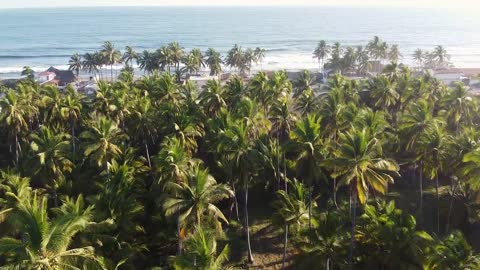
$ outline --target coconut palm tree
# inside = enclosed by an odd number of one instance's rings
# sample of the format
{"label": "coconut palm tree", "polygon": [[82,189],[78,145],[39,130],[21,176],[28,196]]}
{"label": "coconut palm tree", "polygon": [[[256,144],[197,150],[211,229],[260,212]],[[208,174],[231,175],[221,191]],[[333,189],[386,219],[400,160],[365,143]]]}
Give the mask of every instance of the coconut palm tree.
{"label": "coconut palm tree", "polygon": [[157,174],[159,183],[163,186],[165,186],[167,182],[172,181],[179,183],[185,181],[187,174],[192,169],[190,169],[197,161],[191,157],[190,153],[186,151],[185,147],[178,138],[174,137],[168,137],[161,143],[161,149],[158,154],[154,158],[154,165],[156,173]]}
{"label": "coconut palm tree", "polygon": [[208,80],[206,84],[202,87],[203,89],[199,96],[200,103],[203,107],[206,113],[211,116],[218,114],[220,111],[220,109],[226,107],[226,100],[225,102],[226,95],[225,90],[220,81],[211,79],[213,80]]}
{"label": "coconut palm tree", "polygon": [[16,194],[8,193],[17,202],[8,216],[7,221],[13,225],[15,230],[11,237],[6,236],[0,239],[0,253],[8,262],[2,266],[6,269],[43,269],[47,270],[62,269],[94,269],[105,269],[96,254],[93,247],[87,246],[76,248],[71,248],[75,236],[80,232],[85,230],[90,224],[93,206],[85,208],[84,197],[80,196],[75,200],[67,199],[61,207],[54,210],[54,217],[49,216],[46,197],[39,194],[35,192],[27,192],[28,196],[20,197]]}
{"label": "coconut palm tree", "polygon": [[113,43],[109,41],[106,41],[103,45],[101,52],[102,56],[104,57],[106,65],[110,65],[111,77],[111,81],[113,81],[113,65],[114,65],[121,62],[122,58],[121,52],[115,48]]}
{"label": "coconut palm tree", "polygon": [[97,166],[105,170],[107,169],[108,162],[118,157],[122,152],[120,145],[127,136],[119,128],[117,123],[102,116],[93,121],[88,128],[80,134],[80,137],[83,141],[84,155],[92,161]]}
{"label": "coconut palm tree", "polygon": [[248,207],[248,199],[249,183],[254,172],[255,165],[254,163],[257,158],[257,152],[255,148],[255,140],[257,136],[253,122],[243,119],[244,120],[230,121],[224,131],[220,136],[217,151],[224,154],[224,158],[233,163],[233,167],[237,175],[240,182],[244,187],[244,223],[247,241],[248,259],[251,264],[254,261],[251,249],[249,220]]}
{"label": "coconut palm tree", "polygon": [[457,83],[453,88],[449,88],[449,91],[444,101],[446,114],[449,126],[454,127],[455,133],[457,136],[460,135],[461,130],[460,129],[462,123],[467,126],[472,125],[472,112],[476,109],[476,105],[472,98],[469,94],[470,89],[462,83]]}
{"label": "coconut palm tree", "polygon": [[74,71],[77,77],[78,77],[81,69],[82,69],[83,65],[83,61],[81,56],[77,53],[73,54],[75,55],[72,55],[69,61],[69,70]]}
{"label": "coconut palm tree", "polygon": [[35,73],[33,69],[32,68],[28,66],[24,66],[21,73],[21,76],[25,76],[28,79],[33,80],[34,78],[34,73]]}
{"label": "coconut palm tree", "polygon": [[232,68],[238,69],[239,71],[244,63],[245,53],[242,48],[235,44],[233,48],[232,49],[228,51],[226,59],[225,58],[225,63]]}
{"label": "coconut palm tree", "polygon": [[140,69],[150,74],[152,74],[154,71],[159,69],[159,55],[156,53],[145,50],[141,53],[143,54],[138,55],[137,62]]}
{"label": "coconut palm tree", "polygon": [[320,122],[321,120],[316,114],[307,115],[307,116],[296,124],[295,128],[290,132],[290,138],[292,142],[292,146],[297,154],[296,165],[297,174],[301,179],[305,179],[306,183],[308,186],[308,206],[309,226],[312,227],[311,218],[312,220],[312,208],[313,202],[312,195],[314,186],[320,179],[323,175],[322,169],[319,169],[323,156],[322,152],[323,144],[321,134],[321,126]]}
{"label": "coconut palm tree", "polygon": [[72,151],[72,161],[75,161],[76,143],[76,136],[75,129],[81,120],[82,116],[82,109],[83,107],[82,102],[84,97],[76,92],[73,88],[67,88],[67,94],[63,97],[61,106],[60,110],[60,114],[63,120],[64,121],[69,122],[71,132],[70,132]]}
{"label": "coconut palm tree", "polygon": [[47,187],[51,190],[54,197],[55,206],[58,206],[57,189],[65,180],[65,174],[69,173],[73,170],[74,165],[68,157],[70,151],[69,138],[67,134],[60,132],[56,132],[45,126],[42,126],[37,133],[31,134],[31,144],[30,144],[33,156],[32,158],[34,162],[35,174],[39,176],[41,179],[45,179]]}
{"label": "coconut palm tree", "polygon": [[9,90],[5,95],[0,101],[1,115],[2,122],[6,126],[8,135],[12,141],[10,145],[10,152],[13,152],[15,155],[15,165],[18,166],[19,158],[21,154],[21,149],[19,137],[20,136],[29,129],[28,122],[28,116],[31,109],[28,105],[22,103],[23,100],[21,100],[14,90]]}
{"label": "coconut palm tree", "polygon": [[337,170],[331,175],[334,177],[339,177],[339,186],[349,186],[351,197],[353,201],[351,241],[349,257],[349,264],[352,268],[355,240],[356,210],[356,205],[357,199],[360,201],[361,205],[365,205],[368,199],[370,189],[381,194],[387,193],[388,184],[394,182],[393,176],[398,176],[399,167],[395,161],[384,157],[381,145],[378,140],[370,135],[366,129],[360,130],[353,128],[351,130],[340,134],[338,145],[334,153],[334,157],[325,162],[326,165],[335,166]]}
{"label": "coconut palm tree", "polygon": [[425,54],[423,50],[419,48],[414,51],[413,58],[416,63],[418,68],[423,68],[423,66],[425,58]]}
{"label": "coconut palm tree", "polygon": [[429,59],[432,63],[435,68],[445,68],[449,66],[450,64],[450,55],[449,55],[444,47],[439,45],[440,46],[436,46],[434,50],[429,55]]}
{"label": "coconut palm tree", "polygon": [[93,73],[94,77],[96,77],[96,75],[99,71],[98,60],[97,54],[93,53],[86,53],[83,58],[82,66],[83,70],[84,70],[91,74]]}
{"label": "coconut palm tree", "polygon": [[419,136],[418,141],[417,157],[423,161],[423,172],[430,180],[435,181],[435,186],[437,202],[437,233],[440,233],[440,206],[439,183],[439,175],[445,168],[445,162],[448,157],[450,141],[451,141],[451,136],[446,134],[443,123],[437,120],[428,130]]}
{"label": "coconut palm tree", "polygon": [[330,52],[330,48],[324,40],[321,40],[318,44],[313,53],[314,58],[315,58],[318,60],[319,66],[320,71],[323,72],[325,63],[325,60],[328,56]]}
{"label": "coconut palm tree", "polygon": [[229,248],[227,244],[217,255],[217,245],[216,236],[212,233],[205,230],[198,226],[185,242],[185,251],[183,254],[179,255],[174,258],[173,265],[175,270],[227,270],[234,269],[226,265],[226,261],[228,260]]}
{"label": "coconut palm tree", "polygon": [[209,67],[210,71],[210,76],[217,76],[221,73],[222,69],[222,66],[221,66],[223,62],[221,58],[221,54],[213,49],[214,48],[210,48],[206,51],[205,56],[205,62],[208,67]]}
{"label": "coconut palm tree", "polygon": [[166,190],[169,194],[163,205],[166,216],[178,215],[179,221],[183,226],[189,227],[189,225],[201,225],[203,219],[205,215],[219,219],[227,223],[229,223],[219,208],[214,204],[234,196],[230,187],[224,184],[217,184],[216,180],[209,173],[208,169],[204,169],[197,165],[188,170],[186,174],[185,181],[178,182],[170,181],[166,183]]}
{"label": "coconut palm tree", "polygon": [[391,62],[395,62],[395,63],[401,60],[402,56],[401,51],[400,53],[399,46],[396,44],[393,44],[388,52],[388,60]]}
{"label": "coconut palm tree", "polygon": [[390,269],[394,268],[403,269],[422,269],[423,265],[424,259],[427,256],[425,250],[434,243],[434,239],[426,232],[417,229],[415,219],[410,215],[401,210],[396,208],[394,201],[386,202],[382,201],[371,205],[365,205],[365,212],[360,219],[359,225],[357,228],[356,237],[360,246],[359,250],[362,254],[362,264],[374,268],[379,268]]}
{"label": "coconut palm tree", "polygon": [[290,185],[289,191],[281,190],[277,191],[277,200],[272,203],[277,212],[275,213],[274,220],[277,219],[284,229],[284,250],[282,262],[282,269],[286,268],[285,265],[289,231],[298,232],[304,227],[308,226],[309,222],[309,216],[307,192],[303,185],[295,179]]}
{"label": "coconut palm tree", "polygon": [[177,42],[173,42],[168,45],[168,49],[170,52],[170,58],[175,67],[175,69],[177,72],[180,68],[180,64],[182,60],[184,57],[185,51],[184,53],[184,48],[180,46],[181,45]]}
{"label": "coconut palm tree", "polygon": [[133,67],[133,60],[138,60],[138,56],[133,47],[130,46],[126,46],[125,49],[125,51],[123,55],[122,60],[123,61],[127,64],[130,63],[130,67]]}
{"label": "coconut palm tree", "polygon": [[460,231],[455,231],[447,236],[437,244],[432,247],[430,256],[428,257],[425,269],[429,270],[438,269],[452,270],[455,269],[475,269],[480,267],[480,257],[474,254],[472,247],[468,243]]}
{"label": "coconut palm tree", "polygon": [[258,47],[256,47],[254,51],[254,56],[255,62],[256,64],[260,64],[261,68],[261,70],[263,70],[262,66],[262,62],[266,55],[266,50],[262,48]]}

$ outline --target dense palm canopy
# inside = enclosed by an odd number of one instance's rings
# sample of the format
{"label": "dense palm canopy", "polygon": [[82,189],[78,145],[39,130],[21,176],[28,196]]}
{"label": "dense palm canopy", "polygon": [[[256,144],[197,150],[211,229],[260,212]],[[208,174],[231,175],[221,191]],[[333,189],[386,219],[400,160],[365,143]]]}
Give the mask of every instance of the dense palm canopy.
{"label": "dense palm canopy", "polygon": [[[402,60],[399,48],[376,37],[364,46],[351,47],[320,42],[314,56],[326,70],[299,72],[297,77],[284,71],[259,72],[246,79],[268,53],[263,48],[249,49],[236,46],[225,55],[225,64],[241,73],[225,80],[222,53],[211,48],[204,52],[173,42],[153,51],[136,52],[129,46],[121,53],[108,41],[100,51],[78,56],[70,63],[74,72],[83,71],[95,75],[97,87],[94,93],[79,93],[71,86],[61,88],[39,84],[30,78],[23,78],[14,89],[2,88],[0,103],[0,268],[11,269],[201,269],[257,268],[326,269],[478,269],[476,225],[480,219],[478,198],[480,165],[479,100],[465,84],[446,85],[429,74],[420,74],[421,69],[448,66],[448,55],[442,46],[431,52],[416,52],[418,72],[412,72],[398,61]],[[206,72],[216,77],[199,86],[190,77]],[[116,80],[113,68],[122,61],[127,65]],[[134,68],[135,59],[144,76],[139,77]],[[105,76],[105,67],[110,67],[110,76]]]}

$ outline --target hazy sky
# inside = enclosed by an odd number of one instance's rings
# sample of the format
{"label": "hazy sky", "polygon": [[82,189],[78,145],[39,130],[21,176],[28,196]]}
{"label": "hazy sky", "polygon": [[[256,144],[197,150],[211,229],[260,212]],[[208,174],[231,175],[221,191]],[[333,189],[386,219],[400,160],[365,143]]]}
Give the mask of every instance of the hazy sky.
{"label": "hazy sky", "polygon": [[46,7],[61,7],[84,6],[121,6],[144,5],[184,5],[188,6],[207,5],[273,5],[367,5],[390,6],[416,6],[427,7],[431,6],[447,8],[458,7],[479,9],[480,4],[475,3],[480,0],[76,0],[74,1],[66,0],[0,0],[0,8]]}

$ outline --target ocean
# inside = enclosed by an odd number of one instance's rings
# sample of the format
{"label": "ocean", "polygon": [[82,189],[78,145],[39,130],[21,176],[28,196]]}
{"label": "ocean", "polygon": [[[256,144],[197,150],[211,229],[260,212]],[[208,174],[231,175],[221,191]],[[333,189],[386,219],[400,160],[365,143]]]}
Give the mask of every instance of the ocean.
{"label": "ocean", "polygon": [[98,50],[105,40],[112,41],[120,50],[129,44],[139,51],[157,48],[172,41],[178,41],[185,49],[198,48],[204,50],[211,47],[224,53],[236,43],[245,48],[259,46],[268,50],[262,65],[262,69],[294,69],[315,68],[319,65],[312,57],[312,52],[319,40],[323,39],[330,43],[340,42],[344,45],[364,45],[376,34],[390,44],[399,44],[405,62],[410,64],[412,52],[417,48],[429,50],[442,44],[452,56],[451,61],[458,67],[480,67],[480,16],[475,12],[467,12],[456,10],[434,9],[355,7],[97,7],[87,8],[27,9],[0,9],[0,77],[17,76],[23,66],[29,66],[38,72],[51,66],[65,68],[71,55],[77,52],[81,54]]}

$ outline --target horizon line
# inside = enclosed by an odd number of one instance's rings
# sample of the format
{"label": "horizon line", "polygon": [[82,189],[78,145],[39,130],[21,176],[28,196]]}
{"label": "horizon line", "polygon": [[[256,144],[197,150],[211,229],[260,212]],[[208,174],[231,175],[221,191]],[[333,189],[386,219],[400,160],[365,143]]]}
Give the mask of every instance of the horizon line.
{"label": "horizon line", "polygon": [[89,5],[67,6],[43,6],[21,7],[0,7],[0,10],[42,9],[66,9],[89,8],[124,8],[155,7],[160,7],[173,8],[177,7],[186,8],[194,8],[205,7],[214,8],[237,7],[262,7],[266,8],[271,7],[280,8],[303,7],[342,7],[365,8],[376,8],[374,7],[382,8],[389,7],[396,8],[419,9],[444,9],[447,7],[437,6],[433,7],[425,6],[421,6],[413,7],[400,4],[396,5],[380,4],[347,4],[325,3],[303,4],[285,3],[276,5],[272,4],[235,4],[231,5],[223,4],[190,4],[186,5],[178,4],[159,4],[123,5]]}

